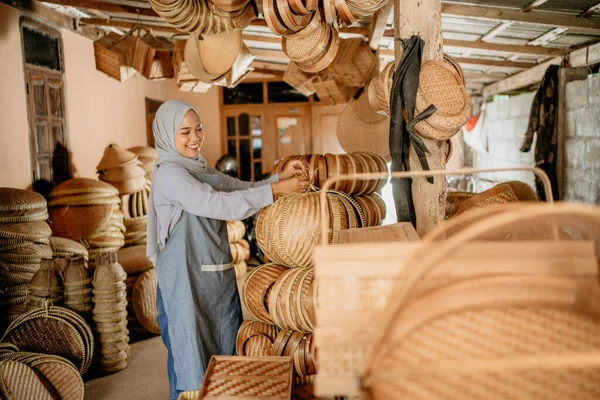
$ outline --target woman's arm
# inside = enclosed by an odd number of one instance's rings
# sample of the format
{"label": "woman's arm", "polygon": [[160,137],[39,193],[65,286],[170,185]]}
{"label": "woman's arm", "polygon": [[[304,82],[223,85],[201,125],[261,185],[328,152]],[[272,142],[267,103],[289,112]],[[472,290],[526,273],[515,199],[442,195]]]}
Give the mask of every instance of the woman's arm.
{"label": "woman's arm", "polygon": [[186,169],[166,163],[156,170],[153,179],[154,200],[157,207],[161,205],[174,205],[189,213],[202,217],[224,220],[238,220],[247,218],[273,202],[273,196],[270,184],[229,192],[215,191],[210,185],[197,181]]}
{"label": "woman's arm", "polygon": [[231,177],[219,171],[216,172],[223,177],[223,183],[222,190],[226,192],[230,192],[239,190],[243,190],[260,187],[268,184],[275,183],[279,181],[279,174],[276,174],[264,180],[256,182],[248,182],[240,180],[236,178]]}

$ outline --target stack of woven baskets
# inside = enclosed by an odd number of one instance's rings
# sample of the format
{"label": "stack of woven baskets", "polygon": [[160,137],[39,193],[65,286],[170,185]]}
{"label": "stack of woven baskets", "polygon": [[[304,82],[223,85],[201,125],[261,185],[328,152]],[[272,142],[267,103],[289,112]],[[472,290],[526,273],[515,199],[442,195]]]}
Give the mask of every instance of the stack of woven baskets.
{"label": "stack of woven baskets", "polygon": [[29,310],[41,307],[47,302],[56,305],[62,305],[63,301],[63,284],[61,276],[55,263],[49,260],[42,260],[40,267],[28,285],[28,298],[27,307]]}
{"label": "stack of woven baskets", "polygon": [[233,262],[235,267],[236,278],[238,279],[244,276],[247,271],[247,266],[246,262],[250,257],[250,247],[248,242],[244,238],[246,231],[246,227],[242,221],[227,221],[228,239]]}
{"label": "stack of woven baskets", "polygon": [[93,314],[93,319],[99,347],[100,359],[99,358],[100,369],[104,372],[114,372],[127,368],[129,357],[129,332],[127,328],[127,312],[126,287],[125,283],[126,273],[118,262],[116,253],[104,253],[98,256],[97,265],[92,282],[93,286],[93,299],[94,303]]}
{"label": "stack of woven baskets", "polygon": [[53,252],[53,260],[56,268],[59,272],[62,282],[64,290],[64,307],[68,308],[78,313],[87,320],[91,320],[91,313],[93,306],[92,281],[91,275],[87,268],[88,262],[88,252],[86,248],[80,244],[71,240],[57,237],[53,237],[50,242]]}
{"label": "stack of woven baskets", "polygon": [[[46,304],[46,305],[23,314],[9,326],[1,340],[2,343],[11,343],[15,346],[11,350],[57,356],[66,359],[75,366],[81,375],[85,374],[91,364],[94,351],[94,340],[92,332],[89,326],[81,316],[74,312],[65,308]],[[11,357],[4,358],[7,354],[0,354],[0,359],[11,359]],[[17,397],[21,398],[39,398],[37,397]],[[75,384],[78,380],[74,380],[71,384]],[[0,343],[0,349],[5,347]],[[61,384],[68,384],[68,381]]]}
{"label": "stack of woven baskets", "polygon": [[124,245],[124,235],[123,214],[119,206],[120,201],[117,189],[105,182],[84,178],[76,178],[67,181],[55,187],[50,194],[49,206],[50,224],[54,236],[70,239],[81,243],[88,249],[90,260],[88,264],[92,272],[95,267],[95,256],[103,252],[110,251],[116,251]]}
{"label": "stack of woven baskets", "polygon": [[105,150],[103,157],[97,167],[99,179],[112,185],[118,190],[121,198],[121,207],[124,217],[125,237],[125,246],[145,244],[146,238],[147,214],[148,200],[150,184],[146,177],[147,171],[142,167],[142,163],[137,154],[122,148],[116,144],[110,144]]}
{"label": "stack of woven baskets", "polygon": [[137,155],[139,161],[146,174],[146,180],[151,182],[152,178],[153,170],[155,164],[159,157],[157,150],[153,147],[145,146],[137,146],[126,149],[129,151]]}
{"label": "stack of woven baskets", "polygon": [[159,335],[160,331],[157,321],[156,295],[157,289],[157,279],[153,264],[150,261],[146,256],[146,246],[139,245],[125,248],[119,250],[118,255],[119,264],[122,266],[127,275],[125,280],[127,296],[128,326],[128,331],[143,334],[148,332]]}
{"label": "stack of woven baskets", "polygon": [[41,260],[52,258],[52,251],[48,243],[52,233],[47,223],[48,213],[46,200],[40,195],[31,191],[9,188],[0,188],[0,331],[21,314],[27,310],[26,305],[28,298],[28,284],[40,268]]}

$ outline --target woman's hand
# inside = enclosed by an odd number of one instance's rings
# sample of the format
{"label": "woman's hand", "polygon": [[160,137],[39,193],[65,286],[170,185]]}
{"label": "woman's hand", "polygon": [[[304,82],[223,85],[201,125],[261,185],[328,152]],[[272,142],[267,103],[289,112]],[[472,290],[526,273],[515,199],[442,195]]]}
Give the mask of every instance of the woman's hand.
{"label": "woman's hand", "polygon": [[273,193],[273,197],[276,198],[283,195],[294,193],[300,193],[304,192],[308,189],[309,183],[308,177],[302,174],[271,184]]}
{"label": "woman's hand", "polygon": [[297,160],[290,160],[287,164],[283,170],[279,173],[279,177],[280,181],[286,180],[293,177],[297,176],[301,176],[305,175],[304,171],[308,170],[308,166],[305,161]]}

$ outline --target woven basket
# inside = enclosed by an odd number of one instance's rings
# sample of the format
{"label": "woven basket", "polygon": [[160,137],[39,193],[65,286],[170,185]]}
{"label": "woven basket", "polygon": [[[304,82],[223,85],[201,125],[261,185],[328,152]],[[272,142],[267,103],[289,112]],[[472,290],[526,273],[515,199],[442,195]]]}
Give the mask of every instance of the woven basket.
{"label": "woven basket", "polygon": [[412,224],[404,222],[388,225],[358,229],[340,230],[340,243],[374,243],[397,242],[410,242],[419,241],[419,237]]}
{"label": "woven basket", "polygon": [[246,274],[248,270],[248,267],[246,261],[240,261],[236,263],[235,262],[234,267],[236,276],[236,280],[242,279]]}
{"label": "woven basket", "polygon": [[150,332],[156,334],[160,334],[160,329],[157,320],[156,296],[157,288],[157,280],[154,268],[153,268],[140,275],[135,284],[132,294],[134,312],[138,320],[143,327]]}
{"label": "woven basket", "polygon": [[146,246],[134,246],[118,250],[118,260],[124,271],[129,275],[139,274],[153,268],[153,264],[146,258]]}
{"label": "woven basket", "polygon": [[314,375],[316,371],[315,347],[312,334],[293,331],[280,331],[276,338],[272,355],[277,356],[291,357],[293,361],[295,371],[298,376],[303,377]]}
{"label": "woven basket", "polygon": [[234,243],[240,241],[245,235],[246,231],[246,227],[242,221],[227,221],[228,239],[229,243]]}
{"label": "woven basket", "polygon": [[7,341],[16,345],[20,350],[61,356],[74,363],[83,375],[89,367],[94,348],[91,330],[85,321],[77,314],[61,307],[51,307],[47,308],[40,308],[27,312],[11,323],[4,334],[2,341]]}
{"label": "woven basket", "polygon": [[501,184],[469,198],[463,201],[455,207],[449,217],[454,217],[463,213],[472,211],[483,208],[488,208],[512,202],[517,202],[518,198],[514,193],[511,186],[507,184]]}
{"label": "woven basket", "polygon": [[288,66],[285,71],[283,77],[283,81],[287,83],[303,94],[308,97],[316,92],[312,84],[316,80],[316,75],[307,73],[299,69],[294,62],[289,62]]}
{"label": "woven basket", "polygon": [[339,83],[346,86],[359,87],[363,87],[378,69],[378,59],[364,40],[357,38],[355,39],[349,39],[341,40],[339,49],[334,60],[328,69],[328,73],[334,77]]}
{"label": "woven basket", "polygon": [[16,223],[0,223],[0,237],[9,240],[30,241],[46,243],[52,234],[52,232],[48,224],[43,221],[34,221],[36,222]]}
{"label": "woven basket", "polygon": [[271,355],[273,350],[273,345],[279,330],[276,326],[256,321],[244,321],[238,331],[236,342],[236,351],[238,356],[254,356],[258,357]]}
{"label": "woven basket", "polygon": [[513,191],[515,195],[519,201],[538,202],[540,201],[538,196],[533,188],[527,184],[523,182],[517,181],[510,181],[504,183],[509,185]]}
{"label": "woven basket", "polygon": [[312,268],[297,268],[283,272],[273,286],[268,298],[269,314],[275,325],[284,330],[291,330],[305,332],[312,332],[315,324],[314,311],[316,308],[316,299],[317,287],[313,282],[313,272]]}
{"label": "woven basket", "polygon": [[352,98],[356,92],[357,88],[345,86],[339,83],[331,76],[324,72],[315,77],[312,85],[322,105],[330,106],[348,103]]}
{"label": "woven basket", "polygon": [[84,206],[51,207],[49,210],[50,225],[55,236],[63,237],[77,241],[95,232],[105,225],[109,218],[112,212],[112,204],[102,204],[104,205]]}
{"label": "woven basket", "polygon": [[4,212],[34,210],[35,211],[46,207],[46,201],[43,196],[35,192],[31,191],[5,187],[0,189],[0,211]]}
{"label": "woven basket", "polygon": [[124,36],[111,32],[94,42],[94,53],[96,69],[119,81],[123,81],[132,76],[134,70],[129,68],[133,66],[133,58],[138,38],[131,35]]}
{"label": "woven basket", "polygon": [[241,297],[246,308],[252,317],[267,324],[272,324],[273,322],[269,314],[268,307],[268,295],[270,290],[279,276],[287,270],[285,266],[274,264],[267,264],[253,268],[246,276],[243,284]]}
{"label": "woven basket", "polygon": [[292,391],[292,376],[293,368],[291,359],[280,357],[247,357],[213,356],[209,363],[203,383],[197,398],[222,398],[226,396],[238,396],[247,399],[266,399],[289,399]]}
{"label": "woven basket", "polygon": [[53,395],[36,374],[32,368],[22,363],[14,361],[2,361],[0,364],[0,392],[3,398],[10,399],[29,399],[50,400],[54,399]]}

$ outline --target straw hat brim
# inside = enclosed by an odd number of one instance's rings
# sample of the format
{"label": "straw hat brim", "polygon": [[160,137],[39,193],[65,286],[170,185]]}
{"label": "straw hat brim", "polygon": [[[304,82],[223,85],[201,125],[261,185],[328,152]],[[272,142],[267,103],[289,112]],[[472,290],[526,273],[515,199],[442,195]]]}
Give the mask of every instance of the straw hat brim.
{"label": "straw hat brim", "polygon": [[100,193],[106,194],[106,196],[114,196],[118,195],[118,191],[114,187],[107,183],[95,179],[83,178],[74,178],[60,184],[53,189],[49,196],[51,199],[63,196],[75,195],[79,194]]}
{"label": "straw hat brim", "polygon": [[142,165],[140,161],[139,166],[137,163],[132,163],[125,166],[102,171],[99,174],[99,179],[112,184],[114,182],[121,182],[127,180],[127,179],[138,178],[141,176],[145,176],[145,171],[140,165]]}
{"label": "straw hat brim", "polygon": [[367,94],[363,93],[358,99],[350,102],[341,113],[338,121],[337,130],[338,139],[341,146],[346,152],[350,153],[358,151],[367,151],[374,152],[381,155],[385,158],[389,158],[389,117],[375,112],[370,105]]}
{"label": "straw hat brim", "polygon": [[45,198],[36,192],[12,188],[0,188],[0,211],[12,211],[29,210],[42,209],[46,207],[46,202]]}
{"label": "straw hat brim", "polygon": [[107,170],[120,167],[126,165],[134,160],[137,160],[138,156],[134,153],[130,151],[124,149],[116,144],[112,143],[105,149],[103,157],[99,163],[96,168],[99,171],[103,170]]}

